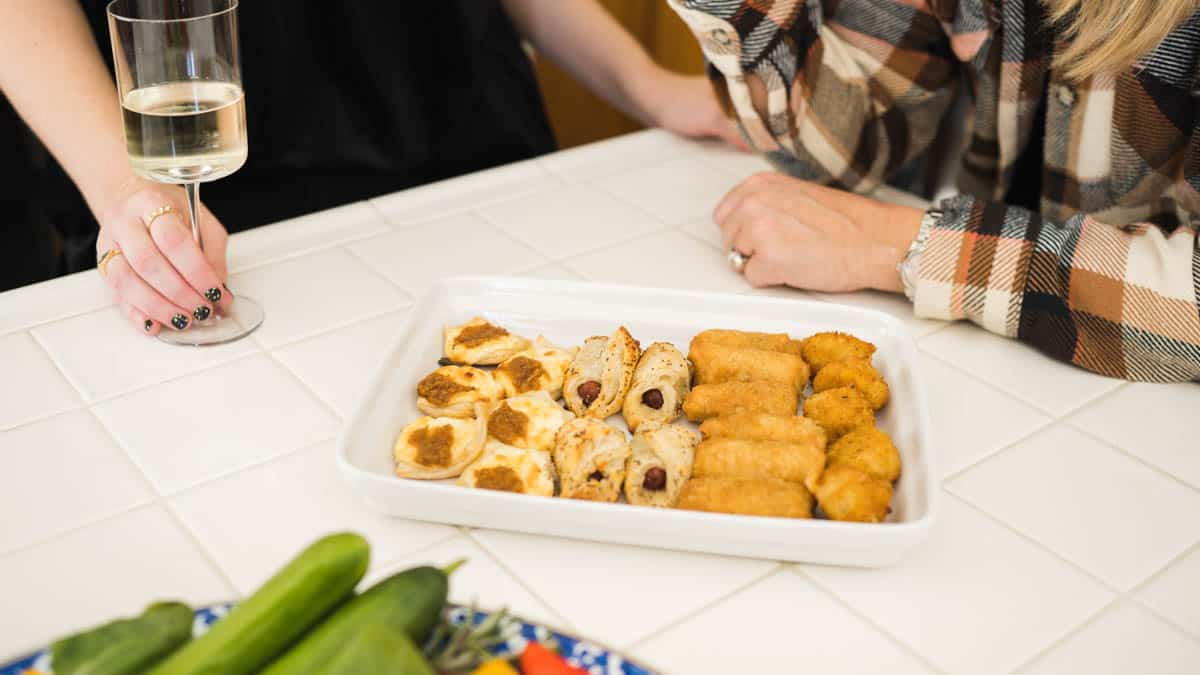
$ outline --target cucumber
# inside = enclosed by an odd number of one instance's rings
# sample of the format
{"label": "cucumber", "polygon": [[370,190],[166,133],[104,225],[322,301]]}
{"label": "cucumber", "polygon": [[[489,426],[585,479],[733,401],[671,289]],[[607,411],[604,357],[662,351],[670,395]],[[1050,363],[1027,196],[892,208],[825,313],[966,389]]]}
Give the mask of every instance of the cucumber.
{"label": "cucumber", "polygon": [[313,671],[314,675],[436,675],[411,639],[404,633],[388,627],[376,624],[365,625],[343,645],[343,649],[326,665]]}
{"label": "cucumber", "polygon": [[349,596],[366,571],[369,558],[369,547],[365,539],[355,533],[328,535],[312,544],[266,582],[254,593],[213,626],[209,632],[181,649],[151,671],[149,675],[243,675],[256,672]]}
{"label": "cucumber", "polygon": [[367,626],[380,626],[404,635],[417,644],[423,643],[437,621],[446,601],[448,589],[447,573],[424,565],[388,577],[347,603],[264,670],[259,675],[311,675],[317,673],[336,656],[345,651],[349,642]]}
{"label": "cucumber", "polygon": [[186,605],[176,602],[162,602],[150,605],[139,617],[114,621],[90,630],[58,640],[51,647],[52,665],[56,675],[138,675],[191,639],[193,623],[193,610]]}

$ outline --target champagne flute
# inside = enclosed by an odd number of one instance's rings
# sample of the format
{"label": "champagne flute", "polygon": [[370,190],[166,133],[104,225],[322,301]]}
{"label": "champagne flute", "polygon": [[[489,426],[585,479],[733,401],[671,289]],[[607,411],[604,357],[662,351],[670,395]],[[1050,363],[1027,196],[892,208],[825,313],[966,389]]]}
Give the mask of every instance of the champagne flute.
{"label": "champagne flute", "polygon": [[[203,248],[198,212],[200,183],[220,179],[239,169],[247,159],[247,141],[244,99],[241,81],[237,23],[238,0],[112,0],[107,9],[118,89],[123,110],[127,151],[134,172],[149,180],[184,186],[190,223],[195,241]],[[259,328],[265,316],[260,304],[240,294],[227,313],[203,322],[196,322],[186,331],[161,331],[158,338],[167,343],[196,346],[218,344],[240,339]]]}

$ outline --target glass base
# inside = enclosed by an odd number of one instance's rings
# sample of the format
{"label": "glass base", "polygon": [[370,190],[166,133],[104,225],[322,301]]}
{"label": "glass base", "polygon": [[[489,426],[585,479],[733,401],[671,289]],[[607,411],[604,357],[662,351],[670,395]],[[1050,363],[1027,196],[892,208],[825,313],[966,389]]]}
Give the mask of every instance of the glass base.
{"label": "glass base", "polygon": [[238,295],[228,315],[219,315],[205,322],[194,322],[187,330],[177,331],[166,329],[159,332],[157,336],[160,341],[173,345],[192,346],[208,346],[229,343],[248,336],[261,326],[265,318],[265,314],[261,306],[251,298]]}

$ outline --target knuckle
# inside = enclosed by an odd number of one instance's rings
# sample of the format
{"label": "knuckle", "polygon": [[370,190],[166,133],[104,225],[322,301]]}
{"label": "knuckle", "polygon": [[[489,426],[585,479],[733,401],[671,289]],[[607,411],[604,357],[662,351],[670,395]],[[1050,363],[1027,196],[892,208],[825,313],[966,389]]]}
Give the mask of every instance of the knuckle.
{"label": "knuckle", "polygon": [[164,216],[155,221],[151,230],[152,237],[159,248],[167,252],[179,252],[185,249],[190,241],[190,237],[179,220],[169,216]]}

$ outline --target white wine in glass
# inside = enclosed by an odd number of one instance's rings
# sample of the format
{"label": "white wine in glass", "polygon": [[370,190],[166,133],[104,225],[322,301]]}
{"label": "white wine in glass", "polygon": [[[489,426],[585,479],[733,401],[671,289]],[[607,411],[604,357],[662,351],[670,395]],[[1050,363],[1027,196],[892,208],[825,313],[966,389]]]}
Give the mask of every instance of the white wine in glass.
{"label": "white wine in glass", "polygon": [[[200,248],[204,248],[199,223],[199,183],[221,179],[240,169],[247,159],[248,147],[237,28],[237,0],[112,0],[107,7],[117,81],[123,113],[127,151],[133,170],[147,180],[184,186],[192,234]],[[240,294],[224,314],[214,315],[210,320],[193,322],[186,331],[160,331],[159,340],[174,344],[199,346],[225,343],[244,337],[259,327],[265,317],[260,304]]]}

